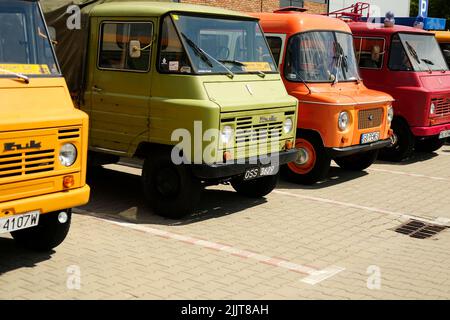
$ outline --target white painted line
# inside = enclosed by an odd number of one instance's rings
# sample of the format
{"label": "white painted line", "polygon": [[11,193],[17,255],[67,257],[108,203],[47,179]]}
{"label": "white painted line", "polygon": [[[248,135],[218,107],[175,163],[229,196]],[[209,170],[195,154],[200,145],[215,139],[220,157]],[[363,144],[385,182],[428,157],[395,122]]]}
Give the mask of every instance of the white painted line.
{"label": "white painted line", "polygon": [[424,178],[440,181],[450,181],[450,178],[439,177],[423,175],[423,174],[412,173],[400,171],[390,170],[374,168],[371,167],[366,169],[366,170],[375,172],[379,172],[393,174],[409,176],[413,177]]}
{"label": "white painted line", "polygon": [[354,208],[377,213],[394,216],[394,217],[406,220],[408,219],[412,219],[432,224],[440,225],[450,227],[450,223],[447,219],[442,217],[438,217],[434,220],[426,219],[418,216],[412,215],[407,214],[399,212],[391,211],[374,207],[363,206],[361,205],[345,202],[323,198],[303,195],[297,194],[290,192],[278,190],[274,190],[273,193],[281,194],[287,196],[294,197],[306,200],[315,201],[323,203],[332,204],[341,206],[345,207]]}
{"label": "white painted line", "polygon": [[332,277],[337,274],[345,270],[345,269],[339,267],[333,266],[332,266],[325,269],[316,271],[316,272],[302,279],[301,281],[308,284],[314,285]]}
{"label": "white painted line", "polygon": [[88,212],[81,209],[76,209],[75,211],[82,214],[88,215],[98,220],[122,227],[144,232],[153,235],[182,242],[196,246],[224,252],[243,258],[252,259],[265,264],[286,269],[295,272],[308,275],[300,281],[312,285],[317,284],[345,270],[346,269],[338,266],[331,266],[322,270],[316,268],[295,263],[282,259],[272,257],[242,249],[229,245],[221,244],[188,236],[174,233],[143,225],[116,220],[109,217],[105,218],[104,216]]}

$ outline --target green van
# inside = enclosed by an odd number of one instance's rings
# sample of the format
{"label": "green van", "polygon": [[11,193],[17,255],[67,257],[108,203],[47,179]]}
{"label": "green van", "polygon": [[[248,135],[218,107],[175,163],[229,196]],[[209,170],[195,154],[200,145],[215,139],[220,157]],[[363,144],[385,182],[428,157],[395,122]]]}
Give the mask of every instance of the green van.
{"label": "green van", "polygon": [[78,106],[90,116],[90,161],[102,164],[116,162],[120,157],[144,159],[142,178],[144,190],[149,203],[156,213],[171,218],[181,217],[192,212],[199,199],[203,187],[222,183],[231,184],[237,192],[250,197],[263,197],[276,187],[279,166],[295,160],[297,156],[294,146],[297,118],[297,100],[287,94],[257,19],[235,12],[217,8],[184,4],[142,1],[132,2],[92,1],[80,7],[80,29],[69,30],[70,23],[76,25],[77,10],[69,17],[70,9],[63,7],[46,12],[48,23],[56,29],[56,50],[64,73]]}

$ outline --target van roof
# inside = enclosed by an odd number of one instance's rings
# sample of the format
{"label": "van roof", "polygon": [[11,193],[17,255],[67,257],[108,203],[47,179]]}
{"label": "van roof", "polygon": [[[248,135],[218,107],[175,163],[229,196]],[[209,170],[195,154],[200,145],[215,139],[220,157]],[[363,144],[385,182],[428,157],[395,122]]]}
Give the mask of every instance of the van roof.
{"label": "van roof", "polygon": [[357,22],[348,22],[348,26],[349,25],[353,33],[361,33],[371,35],[380,35],[391,34],[401,32],[408,33],[429,34],[433,34],[425,30],[407,26],[399,25],[395,25],[392,27],[385,27],[384,24],[379,23]]}
{"label": "van roof", "polygon": [[262,13],[252,13],[251,15],[260,19],[260,22],[265,32],[272,33],[287,33],[292,34],[315,30],[333,30],[351,33],[349,26],[344,21],[326,16],[295,11],[284,11],[286,12]]}
{"label": "van roof", "polygon": [[136,1],[130,2],[112,2],[100,4],[94,7],[90,14],[92,16],[132,16],[136,17],[151,16],[161,16],[170,12],[176,12],[197,13],[218,15],[234,17],[250,18],[250,17],[242,13],[219,8],[200,5],[194,5],[181,3],[146,1]]}

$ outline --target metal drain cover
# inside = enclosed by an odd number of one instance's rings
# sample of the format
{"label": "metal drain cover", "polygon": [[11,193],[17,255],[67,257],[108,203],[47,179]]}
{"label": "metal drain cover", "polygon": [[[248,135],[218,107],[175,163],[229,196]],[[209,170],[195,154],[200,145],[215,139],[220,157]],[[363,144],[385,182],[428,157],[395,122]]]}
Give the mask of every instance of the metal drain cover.
{"label": "metal drain cover", "polygon": [[395,232],[410,236],[410,237],[420,239],[424,239],[432,237],[437,234],[446,229],[448,227],[437,225],[435,225],[416,220],[412,220],[408,222],[395,229]]}

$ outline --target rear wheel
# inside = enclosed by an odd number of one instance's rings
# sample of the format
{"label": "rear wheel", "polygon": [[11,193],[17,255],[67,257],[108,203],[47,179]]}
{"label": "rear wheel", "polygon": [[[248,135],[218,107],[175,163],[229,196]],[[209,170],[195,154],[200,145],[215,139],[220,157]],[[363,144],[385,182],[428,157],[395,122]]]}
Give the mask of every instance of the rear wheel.
{"label": "rear wheel", "polygon": [[18,244],[26,248],[37,251],[49,251],[62,243],[66,237],[69,231],[71,222],[71,209],[67,210],[63,210],[59,212],[55,212],[43,214],[39,217],[39,222],[38,226],[12,232],[11,235]]}
{"label": "rear wheel", "polygon": [[354,171],[361,171],[371,166],[376,160],[379,154],[379,150],[372,150],[374,151],[363,152],[365,153],[356,154],[348,156],[336,158],[334,160],[342,169]]}
{"label": "rear wheel", "polygon": [[390,161],[399,162],[408,158],[412,155],[414,148],[414,137],[410,131],[406,123],[398,119],[393,121],[391,128],[393,129],[393,138],[392,136],[393,143],[392,145],[381,150],[380,151],[379,158],[383,160]]}
{"label": "rear wheel", "polygon": [[309,134],[305,134],[296,139],[296,148],[298,151],[297,160],[284,165],[281,170],[283,177],[292,182],[309,185],[324,179],[327,175],[329,171],[331,160],[327,154],[320,139],[313,135]]}
{"label": "rear wheel", "polygon": [[168,153],[160,153],[153,155],[145,160],[142,175],[142,181],[144,193],[148,203],[155,213],[161,216],[173,219],[180,218],[191,214],[200,200],[202,188],[201,182],[197,178],[193,176],[189,168],[185,165],[174,165]]}
{"label": "rear wheel", "polygon": [[242,177],[232,180],[231,184],[236,191],[240,194],[249,197],[254,198],[258,198],[263,197],[272,192],[275,188],[278,182],[279,174],[259,178],[252,180],[244,181]]}
{"label": "rear wheel", "polygon": [[440,140],[438,136],[432,136],[434,137],[429,137],[421,139],[416,139],[415,149],[419,152],[433,152],[439,149],[444,145],[445,141],[445,139],[441,139]]}

